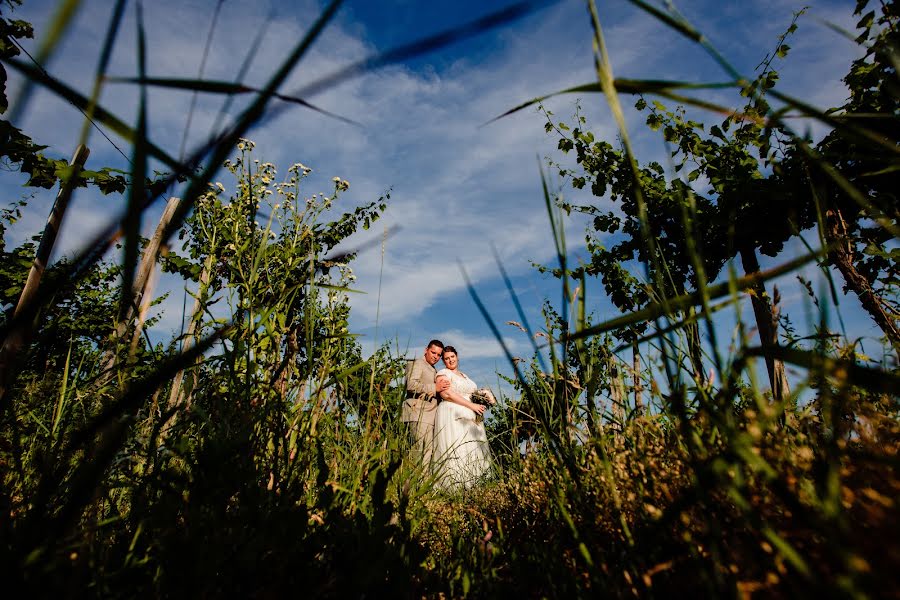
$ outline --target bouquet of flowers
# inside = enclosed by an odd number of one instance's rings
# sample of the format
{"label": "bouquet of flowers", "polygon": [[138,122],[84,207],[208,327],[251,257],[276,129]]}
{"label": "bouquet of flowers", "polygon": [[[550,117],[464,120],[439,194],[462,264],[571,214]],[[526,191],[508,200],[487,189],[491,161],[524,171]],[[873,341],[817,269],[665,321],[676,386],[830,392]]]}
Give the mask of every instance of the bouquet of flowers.
{"label": "bouquet of flowers", "polygon": [[496,400],[493,394],[489,388],[481,388],[476,390],[472,393],[470,398],[473,403],[479,404],[488,407],[490,407],[496,404]]}

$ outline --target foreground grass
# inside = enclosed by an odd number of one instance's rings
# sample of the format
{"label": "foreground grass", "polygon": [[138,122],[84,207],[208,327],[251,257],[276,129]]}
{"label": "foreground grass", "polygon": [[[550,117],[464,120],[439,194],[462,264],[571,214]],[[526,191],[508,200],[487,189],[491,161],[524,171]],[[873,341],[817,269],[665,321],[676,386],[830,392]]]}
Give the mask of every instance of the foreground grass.
{"label": "foreground grass", "polygon": [[[584,446],[577,456],[578,473],[538,453],[526,457],[521,469],[467,496],[448,503],[433,502],[420,535],[436,571],[455,584],[454,591],[489,597],[515,592],[535,597],[608,595],[614,597],[673,597],[687,594],[708,597],[889,597],[898,593],[892,574],[900,564],[900,550],[895,542],[900,521],[896,500],[900,487],[896,468],[899,427],[896,420],[870,404],[831,467],[822,450],[822,421],[810,411],[791,416],[789,427],[767,427],[750,411],[739,416],[740,444],[723,439],[713,428],[692,422],[686,430],[703,444],[702,454],[693,454],[678,431],[665,419],[646,419],[633,423],[623,435]],[[836,489],[829,490],[829,470],[837,469]]]}
{"label": "foreground grass", "polygon": [[434,492],[406,462],[390,430],[381,432],[377,450],[363,443],[320,448],[317,464],[300,464],[307,476],[274,489],[240,443],[208,440],[185,462],[142,477],[127,478],[121,471],[107,489],[105,501],[93,505],[103,519],[86,512],[69,533],[27,555],[6,556],[20,566],[6,575],[43,595],[150,596],[162,597],[238,595],[264,597],[302,592],[320,597],[349,597],[389,594],[395,597],[596,597],[672,597],[686,594],[714,597],[890,597],[899,593],[893,575],[900,564],[897,458],[900,424],[884,403],[863,401],[854,407],[853,420],[830,458],[821,419],[811,409],[790,415],[785,426],[747,410],[734,415],[734,437],[726,437],[701,414],[683,424],[662,416],[636,419],[623,432],[584,443],[565,465],[539,447],[499,472],[493,480],[458,496]]}

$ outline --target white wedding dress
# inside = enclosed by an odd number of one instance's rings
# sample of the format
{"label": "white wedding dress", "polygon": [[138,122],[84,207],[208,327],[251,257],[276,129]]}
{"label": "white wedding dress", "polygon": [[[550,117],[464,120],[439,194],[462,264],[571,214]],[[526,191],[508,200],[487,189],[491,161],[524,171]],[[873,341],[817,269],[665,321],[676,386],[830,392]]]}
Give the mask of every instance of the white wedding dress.
{"label": "white wedding dress", "polygon": [[[469,488],[488,474],[491,466],[490,453],[483,419],[478,419],[476,413],[470,409],[448,400],[442,400],[436,410],[434,457],[433,462],[438,486],[447,489]],[[437,372],[436,377],[447,376],[450,380],[450,389],[468,400],[477,387],[473,381],[463,374],[445,368]]]}

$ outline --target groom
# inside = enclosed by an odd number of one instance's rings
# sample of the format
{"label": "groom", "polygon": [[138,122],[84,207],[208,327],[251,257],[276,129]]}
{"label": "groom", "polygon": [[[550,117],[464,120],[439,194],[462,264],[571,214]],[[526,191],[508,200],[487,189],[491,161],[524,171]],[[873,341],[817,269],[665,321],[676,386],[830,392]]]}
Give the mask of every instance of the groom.
{"label": "groom", "polygon": [[441,378],[440,382],[435,382],[436,371],[434,366],[441,357],[444,345],[438,340],[431,340],[426,347],[423,355],[408,363],[406,377],[406,398],[402,404],[401,421],[407,423],[409,439],[414,455],[418,457],[426,468],[430,466],[433,450],[435,414],[438,403],[437,394],[449,388],[449,378]]}

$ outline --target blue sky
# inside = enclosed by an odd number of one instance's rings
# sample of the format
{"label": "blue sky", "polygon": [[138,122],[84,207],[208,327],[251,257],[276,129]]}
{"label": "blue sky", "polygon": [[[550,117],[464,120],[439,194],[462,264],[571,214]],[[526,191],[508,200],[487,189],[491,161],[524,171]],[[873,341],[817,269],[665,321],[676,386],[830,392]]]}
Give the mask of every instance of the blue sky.
{"label": "blue sky", "polygon": [[[327,191],[334,175],[351,181],[342,208],[371,201],[392,188],[392,198],[383,221],[350,240],[351,245],[379,238],[384,228],[399,225],[400,231],[386,241],[384,258],[378,245],[363,253],[353,267],[364,295],[354,295],[351,324],[368,353],[374,341],[391,340],[410,355],[419,353],[427,340],[436,336],[458,348],[462,367],[478,381],[493,382],[495,368],[510,373],[497,343],[470,298],[458,265],[464,265],[516,355],[529,355],[529,340],[504,322],[519,319],[499,277],[490,248],[493,242],[535,326],[543,297],[559,302],[558,284],[535,272],[530,263],[551,263],[554,252],[540,187],[539,157],[555,154],[556,140],[544,133],[542,116],[529,109],[482,128],[484,122],[529,98],[593,80],[591,33],[583,1],[556,1],[515,22],[409,62],[368,73],[307,99],[362,124],[353,126],[295,107],[250,132],[261,160],[275,162],[281,173],[298,160],[314,168],[308,192]],[[852,30],[851,2],[825,0],[696,0],[676,5],[739,70],[750,75],[801,6],[811,6],[790,44],[794,49],[780,69],[783,88],[823,107],[839,105],[847,94],[840,80],[855,55],[855,47],[819,21],[829,21]],[[466,21],[508,4],[501,2],[383,0],[348,2],[284,88],[285,92],[368,55]],[[319,12],[321,3],[311,0],[224,0],[213,38],[206,78],[232,80],[258,31],[265,27],[264,41],[245,82],[261,85]],[[598,2],[616,76],[717,81],[728,79],[705,53],[626,2]],[[151,76],[196,77],[216,0],[155,0],[144,4]],[[51,73],[87,93],[113,3],[108,0],[85,0],[66,39],[47,67]],[[17,124],[56,156],[71,156],[82,118],[71,106],[38,91]],[[123,208],[123,198],[96,196],[82,190],[75,197],[61,239],[61,252],[70,252]],[[150,130],[153,141],[177,155],[190,103],[190,94],[155,90],[150,95]],[[111,74],[135,75],[134,3],[130,3],[127,17],[114,52]],[[10,233],[8,243],[18,242],[40,231],[55,191],[39,193]],[[155,336],[172,336],[180,326],[185,286],[177,280],[164,280],[160,286],[169,293]],[[642,161],[663,159],[662,138],[643,127],[640,115],[628,112],[629,127]],[[102,104],[127,121],[133,121],[138,107],[134,88],[112,84],[103,91]],[[597,137],[614,140],[616,133],[601,96],[585,96],[580,101]],[[189,147],[204,138],[220,109],[222,98],[201,97],[192,121]],[[49,0],[28,0],[12,15],[34,22],[40,38],[57,4]],[[94,134],[88,167],[128,165],[109,143]],[[875,331],[858,313],[853,298],[841,298],[852,337],[873,335]],[[780,283],[787,305],[796,307],[796,321],[803,322],[802,294],[794,279]],[[571,257],[583,257],[584,222],[566,222]],[[598,284],[587,288],[597,320],[614,316]],[[5,174],[0,183],[4,205],[20,196],[19,181]],[[562,119],[572,114],[576,97],[555,98],[546,104]],[[741,101],[722,92],[715,99],[735,106]],[[159,212],[145,217],[149,233]],[[19,82],[13,74],[10,84],[13,99]]]}

